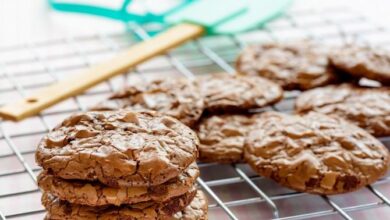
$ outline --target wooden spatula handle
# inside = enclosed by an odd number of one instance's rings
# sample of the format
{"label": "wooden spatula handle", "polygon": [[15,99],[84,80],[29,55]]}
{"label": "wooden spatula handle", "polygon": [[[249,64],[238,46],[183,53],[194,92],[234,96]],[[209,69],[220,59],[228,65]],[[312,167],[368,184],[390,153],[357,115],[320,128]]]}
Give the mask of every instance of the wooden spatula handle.
{"label": "wooden spatula handle", "polygon": [[111,59],[103,63],[98,64],[67,79],[53,84],[37,91],[33,94],[26,98],[16,102],[8,104],[0,108],[0,116],[4,119],[17,121],[37,114],[41,111],[63,100],[81,93],[90,88],[116,75],[120,74],[129,69],[157,55],[165,52],[169,49],[178,46],[186,41],[200,36],[204,31],[202,27],[194,24],[179,24],[151,39],[135,45]]}

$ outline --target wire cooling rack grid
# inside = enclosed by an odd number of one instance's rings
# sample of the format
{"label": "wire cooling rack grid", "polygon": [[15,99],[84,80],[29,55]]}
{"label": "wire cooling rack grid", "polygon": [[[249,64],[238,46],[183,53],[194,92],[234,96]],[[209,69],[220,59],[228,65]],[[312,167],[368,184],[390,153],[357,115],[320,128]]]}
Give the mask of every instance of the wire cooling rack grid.
{"label": "wire cooling rack grid", "polygon": [[[260,30],[233,36],[208,37],[197,40],[139,66],[133,71],[105,82],[83,94],[63,102],[45,111],[38,116],[16,123],[6,121],[0,122],[0,219],[42,219],[45,213],[40,203],[41,194],[35,183],[37,173],[41,171],[34,161],[34,148],[42,135],[69,114],[82,110],[108,96],[111,92],[119,89],[129,81],[140,80],[147,80],[156,76],[173,77],[183,76],[192,78],[204,74],[220,72],[234,73],[232,63],[243,46],[249,43],[298,39],[314,39],[331,44],[341,44],[351,40],[369,44],[377,44],[389,48],[390,32],[372,23],[365,18],[347,8],[324,8],[320,10],[293,10]],[[279,186],[270,180],[257,176],[245,164],[231,165],[206,164],[200,163],[201,177],[198,182],[201,188],[208,193],[209,201],[209,219],[216,219],[350,219],[386,219],[390,214],[390,176],[385,177],[374,184],[356,192],[334,196],[321,196],[295,192]],[[34,90],[66,77],[94,63],[107,58],[134,43],[138,39],[148,39],[149,35],[142,26],[132,26],[133,34],[125,33],[101,34],[59,39],[0,48],[0,105],[24,96]],[[282,102],[262,110],[270,109],[286,112],[292,111],[293,102],[298,92],[288,92]],[[390,137],[380,139],[389,147]]]}

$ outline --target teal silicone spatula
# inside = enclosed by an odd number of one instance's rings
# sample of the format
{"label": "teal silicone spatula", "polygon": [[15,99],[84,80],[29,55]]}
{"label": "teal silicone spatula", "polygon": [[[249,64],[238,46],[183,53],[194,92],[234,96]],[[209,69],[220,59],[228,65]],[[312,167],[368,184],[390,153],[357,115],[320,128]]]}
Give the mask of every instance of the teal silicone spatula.
{"label": "teal silicone spatula", "polygon": [[41,89],[19,101],[5,105],[0,110],[0,115],[3,119],[16,120],[21,120],[27,117],[37,114],[41,111],[63,100],[76,95],[116,75],[120,74],[133,67],[155,56],[166,52],[170,49],[180,45],[187,41],[198,37],[204,34],[230,34],[249,30],[260,25],[281,14],[292,0],[199,0],[195,1],[189,1],[189,3],[159,18],[163,22],[173,27],[151,39],[142,42],[122,52],[113,58],[90,68],[74,76]]}

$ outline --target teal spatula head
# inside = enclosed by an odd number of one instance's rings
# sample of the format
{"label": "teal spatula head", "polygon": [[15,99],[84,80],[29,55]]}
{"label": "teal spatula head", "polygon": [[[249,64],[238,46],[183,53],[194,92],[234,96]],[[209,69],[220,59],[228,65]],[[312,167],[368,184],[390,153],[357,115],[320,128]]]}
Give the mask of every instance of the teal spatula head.
{"label": "teal spatula head", "polygon": [[122,4],[117,8],[106,8],[81,3],[77,4],[75,0],[48,0],[50,4],[54,9],[62,11],[83,13],[101,16],[126,22],[135,22],[141,24],[152,22],[166,23],[168,26],[186,22],[197,24],[203,26],[207,34],[231,34],[250,30],[257,27],[282,14],[293,0],[181,0],[171,8],[161,13],[154,13],[146,10],[144,13],[136,13],[128,10],[132,6],[143,1],[124,0]]}
{"label": "teal spatula head", "polygon": [[[126,22],[134,22],[139,24],[143,24],[153,22],[163,22],[165,17],[169,14],[176,11],[196,0],[185,0],[167,1],[163,2],[170,6],[166,9],[158,12],[150,11],[146,0],[136,1],[137,0],[107,1],[103,1],[85,0],[48,0],[49,5],[54,9],[60,11],[65,12],[69,12],[93,15]],[[157,4],[162,4],[160,3],[165,0],[160,0]],[[157,8],[161,8],[160,6]],[[135,10],[133,9],[138,8]]]}
{"label": "teal spatula head", "polygon": [[183,22],[195,23],[203,26],[208,34],[230,34],[247,31],[260,26],[282,14],[293,0],[248,0],[244,1],[240,0],[198,0],[200,1],[195,1],[172,13],[165,17],[164,22],[171,24],[177,24]]}

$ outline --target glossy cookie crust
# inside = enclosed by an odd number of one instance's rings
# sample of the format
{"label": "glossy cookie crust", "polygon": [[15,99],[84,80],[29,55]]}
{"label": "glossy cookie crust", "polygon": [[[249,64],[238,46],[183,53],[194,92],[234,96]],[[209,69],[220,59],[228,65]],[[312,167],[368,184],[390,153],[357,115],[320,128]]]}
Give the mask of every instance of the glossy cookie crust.
{"label": "glossy cookie crust", "polygon": [[205,101],[205,107],[208,112],[218,113],[225,112],[244,112],[249,110],[247,109],[259,108],[276,103],[283,98],[283,91],[281,87],[275,83],[267,79],[256,76],[245,76],[222,74],[218,74],[207,77],[200,77],[198,80],[201,93]]}
{"label": "glossy cookie crust", "polygon": [[167,79],[156,79],[150,82],[142,83],[131,85],[120,91],[114,94],[106,100],[93,107],[92,110],[116,110],[126,108],[132,110],[152,110],[176,118],[188,126],[192,126],[200,117],[204,109],[204,102],[200,94],[196,83],[184,78],[177,78],[175,79],[169,78]]}
{"label": "glossy cookie crust", "polygon": [[171,218],[168,219],[173,220],[207,220],[208,218],[208,214],[207,216],[208,210],[208,203],[206,195],[201,191],[199,189],[195,197],[189,205],[183,210],[177,213]]}
{"label": "glossy cookie crust", "polygon": [[151,201],[160,203],[181,195],[184,194],[193,187],[199,174],[199,170],[195,162],[193,163],[182,173],[178,176],[162,184],[155,186],[122,187],[119,188],[106,186],[98,182],[91,182],[76,180],[65,180],[54,176],[44,171],[38,176],[38,185],[43,190],[62,200],[65,200],[71,203],[83,205],[93,206],[114,205],[118,206],[124,204],[131,204]]}
{"label": "glossy cookie crust", "polygon": [[255,75],[267,78],[277,83],[287,90],[305,90],[333,83],[338,81],[339,77],[334,70],[329,64],[328,57],[328,52],[326,48],[321,48],[315,45],[311,42],[291,42],[289,43],[271,43],[255,45],[252,45],[245,48],[236,61],[236,68],[239,73],[245,75]]}
{"label": "glossy cookie crust", "polygon": [[320,194],[337,194],[356,190],[366,185],[374,182],[379,178],[386,174],[389,164],[389,152],[383,144],[364,130],[342,119],[315,113],[311,113],[302,116],[296,115],[290,115],[274,112],[267,112],[262,115],[256,128],[250,133],[245,146],[245,158],[252,168],[261,175],[272,179],[282,185],[298,191]]}
{"label": "glossy cookie crust", "polygon": [[59,199],[45,192],[42,197],[42,204],[44,205],[48,212],[45,218],[47,220],[89,220],[93,219],[100,220],[118,220],[122,219],[131,220],[160,220],[171,219],[174,214],[185,209],[186,206],[190,204],[197,194],[197,190],[194,189],[181,196],[173,198],[167,202],[161,203],[144,202],[132,205],[126,205],[117,207],[115,206],[107,206],[95,207],[78,205],[59,200]]}
{"label": "glossy cookie crust", "polygon": [[295,110],[299,113],[304,113],[312,111],[328,115],[338,116],[347,120],[366,130],[373,135],[378,137],[390,135],[390,88],[386,87],[378,88],[371,88],[361,87],[349,84],[343,84],[336,86],[328,86],[307,91],[301,94],[297,99],[295,105]]}
{"label": "glossy cookie crust", "polygon": [[99,181],[104,184],[114,187],[145,186],[152,186],[159,185],[177,176],[197,159],[199,142],[195,133],[179,121],[169,116],[162,116],[154,112],[136,112],[128,110],[78,113],[69,117],[46,135],[39,144],[36,153],[36,162],[54,176],[66,179],[75,179],[93,181]]}
{"label": "glossy cookie crust", "polygon": [[246,136],[256,122],[258,115],[242,114],[225,114],[223,115],[215,115],[203,118],[198,125],[197,132],[200,141],[199,150],[199,160],[206,162],[233,163],[243,162],[243,150]]}
{"label": "glossy cookie crust", "polygon": [[382,84],[389,85],[390,83],[390,52],[377,48],[372,48],[354,45],[346,45],[335,50],[331,53],[330,58],[331,64],[337,68],[342,70],[351,75],[357,77],[363,77],[381,82]]}

